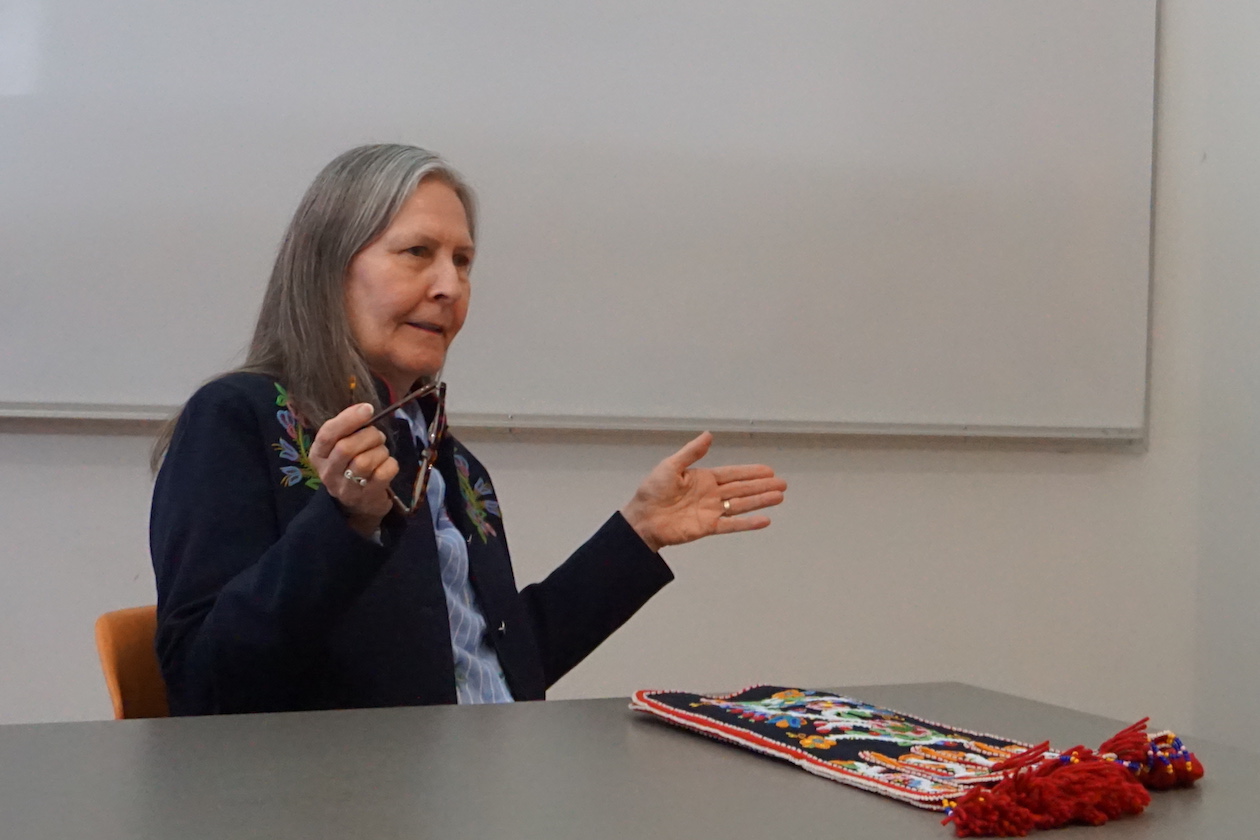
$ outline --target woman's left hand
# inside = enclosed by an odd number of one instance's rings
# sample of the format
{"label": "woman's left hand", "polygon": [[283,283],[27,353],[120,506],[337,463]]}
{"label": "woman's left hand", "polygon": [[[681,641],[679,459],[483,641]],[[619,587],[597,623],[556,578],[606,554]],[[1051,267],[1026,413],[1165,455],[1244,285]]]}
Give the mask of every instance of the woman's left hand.
{"label": "woman's left hand", "polygon": [[691,467],[708,452],[713,439],[709,432],[705,432],[654,467],[621,513],[654,553],[665,546],[686,543],[710,535],[766,528],[771,520],[765,515],[742,515],[782,503],[787,485],[768,465],[733,465],[709,469]]}

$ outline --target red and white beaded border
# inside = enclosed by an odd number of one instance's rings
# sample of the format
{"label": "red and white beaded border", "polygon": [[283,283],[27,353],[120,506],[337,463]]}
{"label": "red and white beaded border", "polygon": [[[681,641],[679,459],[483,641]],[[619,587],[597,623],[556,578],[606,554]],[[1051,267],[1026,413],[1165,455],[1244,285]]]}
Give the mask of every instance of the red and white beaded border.
{"label": "red and white beaded border", "polygon": [[[655,700],[653,694],[693,694],[689,692],[658,690],[641,690],[633,693],[630,709],[656,716],[676,725],[774,757],[782,758],[816,775],[883,795],[929,810],[945,811],[947,795],[939,793],[916,793],[871,777],[843,769],[822,760],[801,748],[780,743],[752,731],[720,722],[708,717],[686,712]],[[917,720],[936,728],[973,736],[987,738],[1027,749],[1033,745],[988,734],[949,726],[882,706],[877,706],[837,694],[823,695],[851,701]],[[998,781],[1003,774],[997,773],[946,782],[932,776],[909,773],[939,785],[953,785],[961,795],[970,786]],[[758,684],[724,695],[693,695],[721,701],[726,701],[752,690],[765,687],[788,688]],[[1057,753],[1050,752],[1045,757],[1056,757]]]}

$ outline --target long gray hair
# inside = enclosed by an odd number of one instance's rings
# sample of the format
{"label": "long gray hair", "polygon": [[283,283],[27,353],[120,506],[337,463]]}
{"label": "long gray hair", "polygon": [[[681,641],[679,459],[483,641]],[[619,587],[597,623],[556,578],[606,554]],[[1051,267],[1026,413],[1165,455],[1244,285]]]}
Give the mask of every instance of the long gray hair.
{"label": "long gray hair", "polygon": [[[344,287],[349,265],[354,256],[384,231],[424,178],[439,178],[455,191],[466,211],[470,233],[476,237],[476,205],[474,193],[457,172],[437,154],[417,147],[397,144],[359,146],[338,156],[319,173],[302,199],[283,238],[264,297],[247,358],[238,370],[272,375],[283,383],[302,422],[315,429],[354,402],[370,402],[380,407],[369,370],[354,339],[344,305]],[[165,426],[153,449],[151,466],[156,470],[169,445],[179,414]],[[352,391],[352,380],[361,386]]]}

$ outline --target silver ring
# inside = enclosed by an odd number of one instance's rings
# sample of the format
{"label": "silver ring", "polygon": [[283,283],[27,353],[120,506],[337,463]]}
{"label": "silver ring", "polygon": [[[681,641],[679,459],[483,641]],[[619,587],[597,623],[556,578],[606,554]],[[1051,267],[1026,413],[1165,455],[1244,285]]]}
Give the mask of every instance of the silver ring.
{"label": "silver ring", "polygon": [[344,473],[344,477],[361,487],[365,487],[368,483],[368,479],[354,474],[351,469],[347,469]]}
{"label": "silver ring", "polygon": [[730,500],[723,500],[722,504],[724,513],[722,515],[729,515],[731,510],[731,505]]}

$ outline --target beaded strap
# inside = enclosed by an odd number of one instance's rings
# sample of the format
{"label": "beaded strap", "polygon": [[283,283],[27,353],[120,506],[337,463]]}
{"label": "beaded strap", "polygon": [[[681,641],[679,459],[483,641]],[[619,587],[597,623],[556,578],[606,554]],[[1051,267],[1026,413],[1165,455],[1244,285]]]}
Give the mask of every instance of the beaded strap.
{"label": "beaded strap", "polygon": [[707,695],[646,689],[635,693],[629,707],[692,731],[792,763],[814,774],[930,810],[943,811],[959,836],[991,836],[1019,829],[1018,833],[1076,822],[1098,823],[1143,810],[1150,801],[1146,790],[1191,785],[1204,774],[1202,765],[1172,732],[1147,733],[1145,719],[1121,731],[1095,751],[1079,746],[1060,752],[1045,743],[1035,745],[950,726],[832,693],[759,684],[727,695]]}

